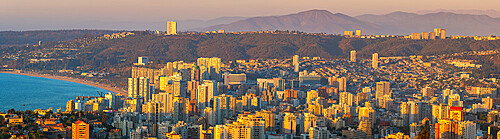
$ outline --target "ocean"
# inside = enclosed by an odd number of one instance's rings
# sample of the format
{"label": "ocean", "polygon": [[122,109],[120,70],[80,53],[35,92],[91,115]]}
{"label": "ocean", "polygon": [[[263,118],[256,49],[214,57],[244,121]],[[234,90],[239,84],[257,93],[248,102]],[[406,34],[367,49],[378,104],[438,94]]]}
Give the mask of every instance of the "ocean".
{"label": "ocean", "polygon": [[73,99],[77,96],[98,96],[97,91],[107,93],[108,91],[95,87],[71,82],[52,79],[19,75],[3,73],[0,73],[0,112],[6,112],[10,109],[14,108],[16,110],[24,110],[47,109],[51,107],[56,111],[59,108],[65,108],[67,100]]}

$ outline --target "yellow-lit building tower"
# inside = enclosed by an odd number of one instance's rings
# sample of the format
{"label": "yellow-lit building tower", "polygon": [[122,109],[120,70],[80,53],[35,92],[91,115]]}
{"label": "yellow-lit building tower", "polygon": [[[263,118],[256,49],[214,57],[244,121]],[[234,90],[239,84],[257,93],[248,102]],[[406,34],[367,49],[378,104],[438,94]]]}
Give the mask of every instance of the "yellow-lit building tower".
{"label": "yellow-lit building tower", "polygon": [[244,123],[238,122],[234,122],[230,124],[227,124],[228,131],[229,135],[229,138],[234,139],[250,139],[251,137],[251,129],[247,127]]}
{"label": "yellow-lit building tower", "polygon": [[440,39],[446,39],[446,30],[445,29],[441,29],[440,34]]}
{"label": "yellow-lit building tower", "polygon": [[356,52],[357,51],[353,50],[351,51],[350,52],[350,61],[352,62],[356,62]]}
{"label": "yellow-lit building tower", "polygon": [[265,121],[265,125],[266,131],[274,131],[275,125],[276,124],[275,119],[275,114],[271,111],[265,110],[261,110],[263,111],[258,111],[257,110],[256,115],[263,117]]}
{"label": "yellow-lit building tower", "polygon": [[347,78],[345,77],[340,77],[342,78],[338,78],[338,90],[339,92],[343,92],[347,91]]}
{"label": "yellow-lit building tower", "polygon": [[286,112],[284,117],[283,122],[282,132],[285,133],[291,134],[295,135],[297,131],[297,118],[294,113],[290,113]]}
{"label": "yellow-lit building tower", "polygon": [[72,99],[68,101],[66,105],[66,112],[71,112],[75,111],[75,100]]}
{"label": "yellow-lit building tower", "polygon": [[294,73],[295,72],[299,72],[299,56],[298,55],[294,55],[293,58]]}
{"label": "yellow-lit building tower", "polygon": [[72,123],[72,139],[89,139],[89,124],[88,124],[84,122],[79,120],[74,123]]}
{"label": "yellow-lit building tower", "polygon": [[372,67],[373,69],[377,69],[378,67],[378,62],[379,64],[378,60],[379,62],[379,57],[378,53],[374,53],[372,56]]}
{"label": "yellow-lit building tower", "polygon": [[256,115],[246,115],[242,116],[239,116],[237,120],[237,121],[242,123],[246,125],[246,127],[250,129],[250,139],[258,139],[265,138],[265,122],[263,117]]}
{"label": "yellow-lit building tower", "polygon": [[354,35],[354,32],[352,31],[344,31],[344,36],[349,36],[350,37]]}
{"label": "yellow-lit building tower", "polygon": [[167,35],[176,35],[177,33],[177,29],[176,31],[177,25],[177,23],[173,21],[167,21]]}
{"label": "yellow-lit building tower", "polygon": [[362,35],[361,32],[361,30],[356,30],[356,34],[355,35],[359,37]]}

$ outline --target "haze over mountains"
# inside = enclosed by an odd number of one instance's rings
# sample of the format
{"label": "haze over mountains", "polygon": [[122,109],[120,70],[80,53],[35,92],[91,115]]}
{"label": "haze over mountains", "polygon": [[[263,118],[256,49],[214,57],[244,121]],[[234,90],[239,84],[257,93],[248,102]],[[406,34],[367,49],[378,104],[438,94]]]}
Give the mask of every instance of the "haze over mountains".
{"label": "haze over mountains", "polygon": [[277,16],[273,16],[253,17],[229,23],[224,23],[217,25],[187,29],[191,31],[213,31],[221,29],[232,32],[241,31],[254,31],[277,30],[295,30],[313,33],[326,33],[341,34],[346,30],[352,30],[361,29],[364,34],[384,34],[407,35],[416,32],[428,32],[433,31],[433,28],[445,28],[447,31],[447,35],[480,35],[484,36],[492,34],[495,35],[500,35],[500,18],[493,18],[487,15],[458,14],[447,12],[430,13],[426,14],[420,14],[401,12],[395,12],[383,15],[377,15],[367,14],[353,17],[340,13],[334,13],[324,10],[311,10],[293,14]]}

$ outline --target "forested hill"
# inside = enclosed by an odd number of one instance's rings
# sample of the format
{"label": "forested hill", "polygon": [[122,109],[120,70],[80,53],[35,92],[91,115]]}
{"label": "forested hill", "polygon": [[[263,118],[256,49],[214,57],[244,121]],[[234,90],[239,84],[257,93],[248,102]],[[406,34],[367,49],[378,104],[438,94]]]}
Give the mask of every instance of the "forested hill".
{"label": "forested hill", "polygon": [[296,54],[302,56],[308,56],[312,57],[317,56],[325,58],[344,57],[348,55],[350,50],[357,50],[359,57],[370,57],[372,53],[378,53],[382,56],[432,55],[437,54],[443,54],[475,50],[487,50],[500,48],[500,41],[477,41],[469,39],[455,40],[448,39],[444,40],[415,40],[391,38],[373,39],[346,38],[341,36],[329,35],[285,34],[218,34],[196,35],[182,35],[168,36],[145,34],[135,34],[137,35],[113,40],[103,41],[82,49],[82,53],[87,53],[89,56],[101,58],[106,61],[117,61],[117,58],[125,58],[133,61],[138,56],[148,56],[155,60],[171,61],[176,60],[193,61],[199,57],[219,57],[226,61],[240,59],[271,58],[289,58]]}
{"label": "forested hill", "polygon": [[[377,53],[381,56],[433,55],[438,54],[447,54],[466,51],[496,50],[500,48],[500,41],[477,41],[469,39],[454,40],[450,39],[442,40],[415,40],[392,38],[371,39],[349,38],[333,35],[316,35],[287,33],[275,34],[206,34],[170,35],[157,35],[146,32],[133,32],[136,34],[111,40],[101,39],[79,37],[75,40],[58,42],[48,42],[38,47],[20,47],[0,48],[1,57],[0,64],[7,65],[12,68],[28,68],[73,69],[77,67],[99,71],[118,71],[126,73],[122,68],[128,67],[137,61],[138,56],[147,56],[156,63],[162,63],[179,60],[190,62],[194,61],[199,57],[220,57],[224,61],[243,59],[270,58],[290,58],[294,55],[328,58],[347,58],[350,50],[356,50],[359,58],[371,58],[371,54]],[[29,63],[29,59],[40,59],[44,58],[66,59],[62,61],[38,63],[34,65]]]}
{"label": "forested hill", "polygon": [[52,41],[66,41],[71,40],[86,34],[93,35],[111,34],[116,32],[118,31],[102,30],[44,30],[40,31],[0,31],[0,46],[5,45],[27,45],[25,44],[35,45],[39,43],[39,41],[42,41],[42,43]]}

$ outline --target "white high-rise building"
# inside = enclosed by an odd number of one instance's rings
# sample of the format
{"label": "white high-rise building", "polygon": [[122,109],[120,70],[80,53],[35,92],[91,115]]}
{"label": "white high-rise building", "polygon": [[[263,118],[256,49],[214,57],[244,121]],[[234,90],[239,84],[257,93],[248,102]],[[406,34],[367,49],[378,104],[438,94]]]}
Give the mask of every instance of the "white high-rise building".
{"label": "white high-rise building", "polygon": [[350,61],[352,62],[356,62],[356,58],[357,60],[356,56],[356,52],[357,51],[354,50],[350,51]]}
{"label": "white high-rise building", "polygon": [[299,56],[298,55],[294,55],[293,58],[294,73],[295,72],[299,72]]}
{"label": "white high-rise building", "polygon": [[128,97],[136,98],[139,96],[144,98],[144,101],[142,102],[146,102],[150,100],[151,98],[151,90],[152,90],[149,84],[149,78],[141,77],[139,78],[128,78]]}
{"label": "white high-rise building", "polygon": [[216,125],[214,128],[214,130],[213,135],[214,139],[228,139],[229,137],[228,129],[226,125]]}
{"label": "white high-rise building", "polygon": [[208,85],[204,84],[198,86],[197,95],[197,104],[199,109],[202,110],[206,107],[207,107],[207,105],[209,101],[207,96],[208,90]]}
{"label": "white high-rise building", "polygon": [[390,91],[390,82],[384,81],[380,81],[382,82],[377,82],[376,85],[376,96],[377,100],[378,98],[382,98],[385,95],[389,95]]}
{"label": "white high-rise building", "polygon": [[177,33],[177,29],[176,31],[177,26],[176,22],[172,21],[168,21],[167,24],[167,35],[176,35]]}
{"label": "white high-rise building", "polygon": [[468,121],[464,122],[460,122],[459,124],[458,133],[460,137],[461,138],[465,139],[469,139],[476,138],[476,129],[477,131],[476,123],[475,123],[471,121]]}
{"label": "white high-rise building", "polygon": [[347,78],[345,77],[340,77],[342,78],[338,78],[338,90],[339,92],[343,92],[347,91]]}
{"label": "white high-rise building", "polygon": [[379,58],[378,53],[374,53],[372,56],[372,67],[373,69],[377,69],[378,68]]}
{"label": "white high-rise building", "polygon": [[329,139],[329,129],[328,131],[327,127],[310,127],[309,130],[309,139]]}

